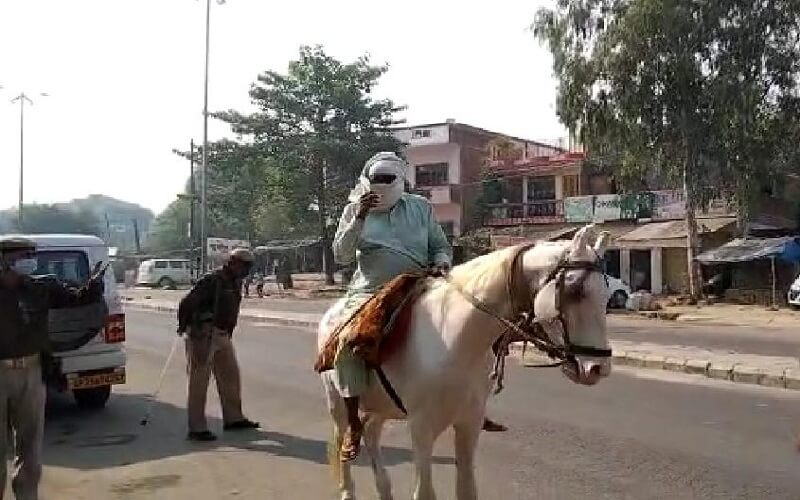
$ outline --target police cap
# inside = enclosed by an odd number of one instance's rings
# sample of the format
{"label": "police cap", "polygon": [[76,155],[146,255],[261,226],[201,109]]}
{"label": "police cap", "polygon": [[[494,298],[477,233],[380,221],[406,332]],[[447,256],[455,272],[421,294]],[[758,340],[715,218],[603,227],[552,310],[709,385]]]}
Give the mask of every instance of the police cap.
{"label": "police cap", "polygon": [[246,263],[253,263],[255,259],[253,253],[249,250],[245,248],[235,248],[229,255],[228,261],[233,261],[235,260]]}

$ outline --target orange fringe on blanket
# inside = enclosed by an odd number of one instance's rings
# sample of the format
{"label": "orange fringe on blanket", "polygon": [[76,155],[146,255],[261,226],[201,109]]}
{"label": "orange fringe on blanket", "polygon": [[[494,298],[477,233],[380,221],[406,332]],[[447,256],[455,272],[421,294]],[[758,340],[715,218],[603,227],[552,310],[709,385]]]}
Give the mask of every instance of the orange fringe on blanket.
{"label": "orange fringe on blanket", "polygon": [[342,338],[357,356],[365,360],[368,366],[379,366],[395,352],[403,343],[408,335],[410,316],[413,304],[424,289],[424,276],[420,274],[402,274],[393,279],[381,288],[345,321],[341,323],[328,338],[314,365],[314,369],[319,373],[333,369],[335,358]]}

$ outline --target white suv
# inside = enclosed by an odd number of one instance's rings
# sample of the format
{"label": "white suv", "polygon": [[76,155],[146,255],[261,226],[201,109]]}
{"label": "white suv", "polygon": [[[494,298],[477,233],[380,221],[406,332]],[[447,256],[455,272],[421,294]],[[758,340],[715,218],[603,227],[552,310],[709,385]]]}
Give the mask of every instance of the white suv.
{"label": "white suv", "polygon": [[150,259],[142,262],[139,267],[137,279],[137,284],[141,286],[157,286],[163,288],[174,288],[178,285],[186,285],[191,283],[191,277],[189,260],[183,259]]}
{"label": "white suv", "polygon": [[[49,319],[50,337],[55,366],[47,377],[47,385],[60,391],[70,390],[79,406],[86,408],[103,408],[110,395],[112,385],[125,383],[126,376],[125,329],[125,319],[113,272],[105,272],[105,304],[96,304],[80,307],[50,310]],[[34,235],[18,235],[35,242],[38,266],[33,275],[52,275],[60,281],[80,287],[86,283],[95,264],[109,262],[108,246],[97,236],[74,235],[38,234]],[[0,236],[0,240],[8,238],[13,235]]]}

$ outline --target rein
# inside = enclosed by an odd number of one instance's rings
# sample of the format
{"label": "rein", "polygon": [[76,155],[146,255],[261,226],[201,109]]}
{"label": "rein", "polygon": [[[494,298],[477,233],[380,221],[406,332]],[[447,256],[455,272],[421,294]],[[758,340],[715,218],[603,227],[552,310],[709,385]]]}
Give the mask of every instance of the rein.
{"label": "rein", "polygon": [[[529,342],[537,349],[556,361],[552,363],[527,366],[534,368],[543,368],[558,367],[567,362],[576,362],[575,357],[579,355],[599,357],[611,357],[611,350],[576,344],[570,340],[569,329],[564,317],[562,307],[569,300],[568,291],[575,289],[581,289],[591,272],[603,272],[598,259],[594,261],[570,261],[564,258],[548,275],[545,284],[555,281],[557,289],[555,309],[559,312],[557,319],[562,325],[563,344],[557,344],[549,336],[535,316],[534,309],[535,294],[524,280],[522,256],[536,244],[529,244],[519,247],[513,258],[507,271],[507,290],[512,303],[512,319],[504,317],[452,280],[449,276],[445,276],[447,283],[460,293],[472,306],[493,318],[506,327],[495,344],[495,361],[491,379],[496,381],[495,394],[502,392],[505,369],[505,359],[509,352],[509,345],[516,341],[523,341],[523,354]],[[566,280],[567,273],[572,270],[583,270],[577,281],[568,287]]]}

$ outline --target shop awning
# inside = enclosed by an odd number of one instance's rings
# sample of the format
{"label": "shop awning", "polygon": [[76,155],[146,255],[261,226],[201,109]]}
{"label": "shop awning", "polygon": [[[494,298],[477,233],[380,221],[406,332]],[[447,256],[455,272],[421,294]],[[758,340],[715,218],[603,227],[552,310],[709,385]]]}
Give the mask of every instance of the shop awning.
{"label": "shop awning", "polygon": [[735,239],[715,249],[707,251],[696,257],[697,261],[704,264],[735,263],[774,258],[790,262],[800,262],[800,237],[782,237],[780,238],[746,239]]}
{"label": "shop awning", "polygon": [[[687,244],[687,231],[685,221],[681,220],[664,222],[648,223],[616,239],[620,247],[676,247],[685,248]],[[697,219],[698,233],[703,234],[715,233],[736,223],[736,219],[731,217]]]}

